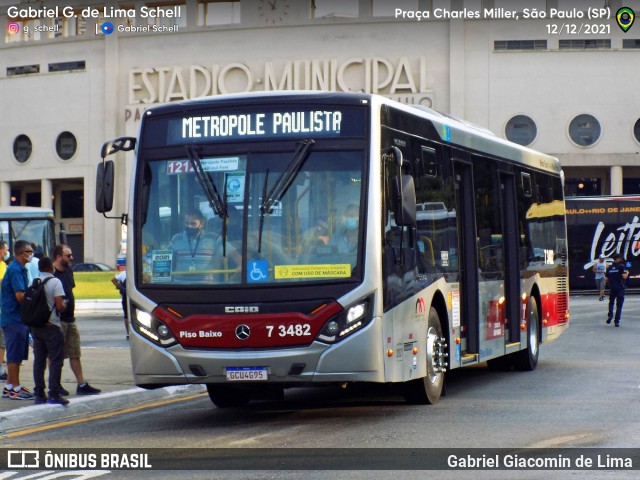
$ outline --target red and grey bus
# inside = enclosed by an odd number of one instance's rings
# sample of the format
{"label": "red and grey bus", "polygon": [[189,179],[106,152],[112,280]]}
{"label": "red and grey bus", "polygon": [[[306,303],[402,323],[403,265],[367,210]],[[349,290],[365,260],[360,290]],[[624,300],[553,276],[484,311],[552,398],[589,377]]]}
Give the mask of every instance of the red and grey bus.
{"label": "red and grey bus", "polygon": [[[319,92],[270,92],[205,98],[155,107],[144,112],[138,138],[124,137],[105,143],[98,171],[96,205],[103,214],[112,209],[114,162],[104,158],[120,151],[136,150],[128,213],[127,266],[133,371],[136,385],[146,388],[182,384],[206,384],[211,400],[218,406],[242,406],[268,389],[362,382],[398,383],[410,403],[435,403],[441,397],[446,371],[487,362],[492,367],[532,370],[537,366],[540,344],[556,339],[568,326],[567,248],[562,173],[557,159],[498,138],[488,132],[428,109],[403,105],[375,95]],[[204,228],[196,234],[185,232],[184,219],[194,225],[194,215],[203,217]],[[204,245],[209,257],[197,252]]]}

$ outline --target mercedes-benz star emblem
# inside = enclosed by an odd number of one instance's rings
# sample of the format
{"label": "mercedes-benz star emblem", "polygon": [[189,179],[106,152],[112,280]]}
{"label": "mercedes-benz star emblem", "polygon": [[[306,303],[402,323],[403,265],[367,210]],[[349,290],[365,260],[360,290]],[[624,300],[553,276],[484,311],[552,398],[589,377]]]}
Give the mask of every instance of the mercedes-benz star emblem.
{"label": "mercedes-benz star emblem", "polygon": [[241,324],[236,327],[235,333],[237,338],[241,340],[246,340],[250,335],[250,327],[244,324]]}

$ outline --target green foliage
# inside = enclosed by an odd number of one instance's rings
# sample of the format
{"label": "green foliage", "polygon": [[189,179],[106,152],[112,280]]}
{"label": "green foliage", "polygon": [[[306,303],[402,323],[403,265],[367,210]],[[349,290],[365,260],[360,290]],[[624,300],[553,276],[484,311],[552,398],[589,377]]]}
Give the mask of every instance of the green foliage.
{"label": "green foliage", "polygon": [[86,299],[120,299],[120,293],[110,280],[119,272],[111,271],[113,272],[78,272],[74,273],[75,282],[76,286],[74,290],[74,296],[77,300]]}

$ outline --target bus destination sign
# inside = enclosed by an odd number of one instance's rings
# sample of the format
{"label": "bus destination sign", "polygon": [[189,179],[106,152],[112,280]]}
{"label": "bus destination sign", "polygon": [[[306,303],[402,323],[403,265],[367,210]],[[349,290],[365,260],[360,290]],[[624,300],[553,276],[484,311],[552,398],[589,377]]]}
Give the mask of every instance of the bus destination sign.
{"label": "bus destination sign", "polygon": [[148,134],[144,139],[147,147],[205,142],[252,140],[269,140],[293,138],[333,138],[364,137],[366,123],[365,116],[366,110],[355,108],[327,108],[293,107],[289,109],[269,109],[233,111],[204,111],[188,116],[182,115],[169,118],[157,118],[149,120],[145,129]]}
{"label": "bus destination sign", "polygon": [[299,135],[320,135],[339,136],[341,131],[342,115],[341,111],[323,111],[300,111],[236,114],[186,117],[182,119],[182,130],[181,134],[183,139],[216,138],[233,138],[267,136],[273,137]]}

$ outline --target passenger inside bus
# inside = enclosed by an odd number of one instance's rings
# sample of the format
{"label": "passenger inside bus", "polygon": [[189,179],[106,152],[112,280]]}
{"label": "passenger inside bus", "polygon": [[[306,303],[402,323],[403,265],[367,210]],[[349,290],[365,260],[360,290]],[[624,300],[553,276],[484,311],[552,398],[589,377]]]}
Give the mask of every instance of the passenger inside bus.
{"label": "passenger inside bus", "polygon": [[340,226],[337,234],[330,239],[329,245],[337,247],[337,253],[356,253],[357,251],[358,240],[359,212],[356,204],[351,203],[347,206],[341,219]]}

